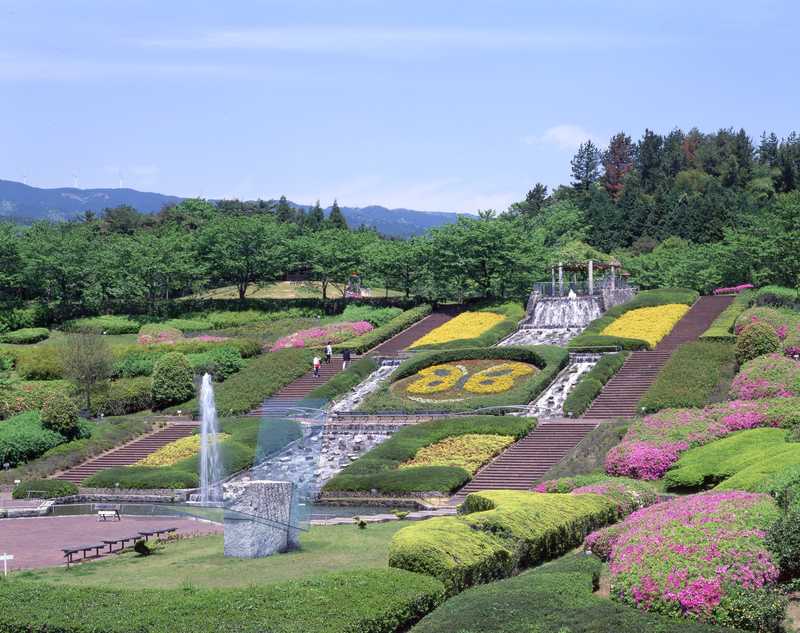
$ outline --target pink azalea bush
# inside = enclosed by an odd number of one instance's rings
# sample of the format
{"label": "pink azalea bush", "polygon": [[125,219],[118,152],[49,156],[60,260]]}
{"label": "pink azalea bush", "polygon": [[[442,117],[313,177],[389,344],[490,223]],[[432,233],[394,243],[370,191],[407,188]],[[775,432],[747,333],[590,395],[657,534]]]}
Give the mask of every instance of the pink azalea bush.
{"label": "pink azalea bush", "polygon": [[781,348],[784,354],[789,357],[800,357],[800,315],[791,310],[767,307],[752,307],[742,313],[736,320],[733,332],[738,336],[745,327],[753,323],[767,323],[774,329],[781,343]]}
{"label": "pink azalea bush", "polygon": [[760,427],[778,427],[793,428],[800,423],[800,398],[777,398],[756,400],[737,400],[709,406],[702,409],[666,409],[633,422],[620,443],[608,452],[604,463],[607,474],[649,480],[659,479],[677,460],[681,453],[692,447],[702,445],[736,431]]}
{"label": "pink azalea bush", "polygon": [[729,294],[738,294],[743,291],[752,289],[755,287],[751,284],[747,283],[731,287],[724,287],[716,288],[712,293],[716,295]]}
{"label": "pink azalea bush", "polygon": [[617,506],[617,517],[621,518],[640,508],[653,504],[657,501],[657,495],[651,486],[642,482],[626,478],[610,477],[601,473],[586,475],[581,475],[542,482],[534,488],[534,492],[553,493],[594,494],[602,495],[612,500]]}
{"label": "pink azalea bush", "polygon": [[743,400],[750,400],[763,398],[800,396],[800,361],[777,354],[769,354],[758,357],[743,364],[739,372],[733,380],[730,391],[730,397]]}
{"label": "pink azalea bush", "polygon": [[367,321],[339,323],[302,330],[281,338],[272,346],[271,351],[289,348],[318,347],[323,346],[329,341],[336,343],[342,342],[369,332],[375,327]]}
{"label": "pink azalea bush", "polygon": [[[688,616],[722,624],[742,624],[742,618],[754,617],[749,613],[741,614],[742,609],[733,608],[742,590],[748,591],[757,600],[771,590],[779,575],[779,570],[764,544],[765,529],[779,516],[777,506],[768,495],[734,491],[698,494],[661,503],[636,511],[621,523],[592,533],[585,540],[584,547],[610,561],[612,598],[639,608],[674,616]],[[780,611],[784,604],[773,597],[766,607]]]}

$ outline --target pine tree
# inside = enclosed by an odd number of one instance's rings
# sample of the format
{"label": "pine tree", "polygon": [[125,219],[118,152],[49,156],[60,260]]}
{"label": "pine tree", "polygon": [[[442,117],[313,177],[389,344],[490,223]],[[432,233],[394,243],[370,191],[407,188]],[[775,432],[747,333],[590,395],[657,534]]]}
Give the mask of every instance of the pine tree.
{"label": "pine tree", "polygon": [[586,142],[580,145],[575,156],[571,162],[572,176],[573,182],[571,183],[574,188],[578,190],[587,191],[591,186],[599,177],[600,168],[601,152],[591,140],[587,140]]}
{"label": "pine tree", "polygon": [[279,222],[286,223],[292,222],[296,220],[294,211],[289,204],[285,195],[282,195],[280,198],[276,208],[276,216]]}
{"label": "pine tree", "polygon": [[764,164],[772,167],[776,165],[778,160],[778,151],[779,143],[778,138],[774,132],[767,135],[765,131],[762,135],[758,151],[758,162],[763,165]]}
{"label": "pine tree", "polygon": [[607,150],[603,156],[604,175],[603,179],[606,190],[614,201],[618,201],[624,186],[624,177],[633,167],[633,145],[630,137],[621,132],[612,137]]}
{"label": "pine tree", "polygon": [[305,227],[313,231],[322,229],[326,218],[318,200],[317,200],[314,206],[310,210],[305,219]]}
{"label": "pine tree", "polygon": [[328,220],[330,228],[347,230],[348,226],[346,220],[340,208],[336,199],[335,199],[332,206]]}

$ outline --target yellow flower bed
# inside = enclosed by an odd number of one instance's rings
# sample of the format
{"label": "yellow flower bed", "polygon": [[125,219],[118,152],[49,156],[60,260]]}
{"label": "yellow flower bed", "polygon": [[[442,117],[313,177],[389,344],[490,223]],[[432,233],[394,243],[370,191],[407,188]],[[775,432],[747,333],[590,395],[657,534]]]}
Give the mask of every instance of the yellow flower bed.
{"label": "yellow flower bed", "polygon": [[514,442],[514,438],[510,436],[487,434],[468,434],[449,438],[418,450],[413,459],[403,464],[400,468],[407,468],[417,466],[452,466],[464,468],[472,475],[480,468],[508,446]]}
{"label": "yellow flower bed", "polygon": [[464,312],[430,332],[413,343],[409,348],[447,343],[454,340],[475,338],[486,332],[506,319],[503,315],[491,312]]}
{"label": "yellow flower bed", "polygon": [[419,378],[407,387],[407,392],[414,394],[430,394],[449,390],[454,387],[466,371],[463,367],[445,364],[438,364],[422,369],[416,374]]}
{"label": "yellow flower bed", "polygon": [[[140,466],[171,466],[182,460],[195,455],[200,451],[200,447],[201,439],[200,435],[192,435],[174,441],[162,447],[153,453],[138,461],[135,465]],[[220,442],[231,436],[222,432],[217,435],[217,441]]]}
{"label": "yellow flower bed", "polygon": [[520,362],[507,362],[490,367],[474,374],[465,382],[464,389],[469,392],[476,394],[492,394],[505,392],[513,387],[517,378],[533,374],[536,369],[534,366]]}
{"label": "yellow flower bed", "polygon": [[635,309],[625,313],[614,321],[601,332],[600,334],[645,340],[651,348],[655,347],[661,339],[669,333],[677,322],[688,312],[689,306],[682,304],[669,304],[665,305]]}

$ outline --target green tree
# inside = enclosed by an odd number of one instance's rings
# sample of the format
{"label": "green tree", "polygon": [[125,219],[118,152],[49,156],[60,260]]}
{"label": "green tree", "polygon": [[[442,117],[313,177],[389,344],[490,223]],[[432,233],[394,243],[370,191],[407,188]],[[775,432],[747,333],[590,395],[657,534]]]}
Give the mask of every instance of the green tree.
{"label": "green tree", "polygon": [[188,360],[185,355],[179,352],[172,352],[164,355],[156,361],[153,371],[152,380],[152,398],[156,408],[162,409],[170,405],[184,402],[192,398],[195,392],[194,382],[194,373]]}
{"label": "green tree", "polygon": [[346,220],[338,204],[337,200],[334,200],[328,220],[328,224],[329,228],[346,230],[348,227]]}
{"label": "green tree", "polygon": [[600,174],[601,156],[601,152],[591,140],[587,140],[586,142],[581,144],[571,162],[572,186],[577,190],[586,191],[590,188],[592,184],[598,180]]}
{"label": "green tree", "polygon": [[91,409],[91,395],[96,386],[109,378],[113,368],[114,358],[108,343],[98,334],[70,334],[66,339],[62,349],[62,360],[64,368],[64,374],[85,397],[87,409]]}
{"label": "green tree", "polygon": [[279,222],[284,223],[294,222],[296,218],[294,210],[288,202],[286,196],[282,195],[279,200],[276,209],[276,217]]}
{"label": "green tree", "polygon": [[74,402],[64,392],[56,391],[45,400],[42,406],[41,415],[41,422],[43,427],[56,432],[68,439],[74,438],[80,433],[79,418],[79,412]]}
{"label": "green tree", "polygon": [[305,216],[304,227],[312,231],[317,231],[323,228],[325,221],[324,212],[320,205],[319,200],[318,200]]}

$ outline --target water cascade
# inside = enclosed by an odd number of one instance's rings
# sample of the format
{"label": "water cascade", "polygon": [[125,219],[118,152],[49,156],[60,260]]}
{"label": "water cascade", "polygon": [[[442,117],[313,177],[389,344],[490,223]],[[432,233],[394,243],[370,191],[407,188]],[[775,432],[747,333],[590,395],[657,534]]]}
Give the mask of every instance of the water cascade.
{"label": "water cascade", "polygon": [[220,485],[222,474],[217,437],[219,429],[212,382],[210,374],[204,373],[202,380],[200,393],[201,429],[200,466],[200,502],[204,505],[214,502],[222,502],[222,491]]}

